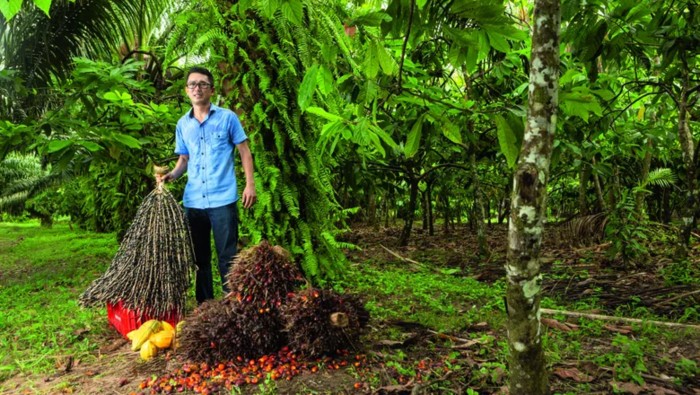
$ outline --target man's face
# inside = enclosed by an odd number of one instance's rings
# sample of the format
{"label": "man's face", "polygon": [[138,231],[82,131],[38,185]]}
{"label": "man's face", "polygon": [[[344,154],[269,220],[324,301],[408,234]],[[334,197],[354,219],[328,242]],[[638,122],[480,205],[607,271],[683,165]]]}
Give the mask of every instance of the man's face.
{"label": "man's face", "polygon": [[199,73],[193,73],[189,75],[186,85],[186,91],[193,105],[205,105],[209,103],[214,90],[207,76]]}

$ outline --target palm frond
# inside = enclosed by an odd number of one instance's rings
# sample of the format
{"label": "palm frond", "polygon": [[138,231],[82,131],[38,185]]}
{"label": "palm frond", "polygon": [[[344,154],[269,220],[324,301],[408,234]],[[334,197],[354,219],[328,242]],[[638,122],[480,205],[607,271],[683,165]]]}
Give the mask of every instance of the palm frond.
{"label": "palm frond", "polygon": [[645,185],[654,186],[658,186],[663,188],[667,188],[673,185],[677,180],[676,176],[670,168],[658,168],[649,172]]}

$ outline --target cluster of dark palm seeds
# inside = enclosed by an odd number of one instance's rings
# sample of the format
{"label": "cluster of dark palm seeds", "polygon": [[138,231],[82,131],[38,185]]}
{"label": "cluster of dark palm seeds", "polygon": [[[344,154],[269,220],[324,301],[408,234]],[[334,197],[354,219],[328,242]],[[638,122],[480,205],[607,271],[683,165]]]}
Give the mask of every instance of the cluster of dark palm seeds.
{"label": "cluster of dark palm seeds", "polygon": [[258,246],[244,250],[234,258],[231,268],[227,276],[228,287],[231,291],[227,297],[232,298],[245,305],[251,305],[267,311],[281,306],[286,300],[289,293],[294,291],[297,286],[305,281],[300,270],[291,262],[290,255],[286,250],[279,246],[271,246],[267,241],[263,241]]}
{"label": "cluster of dark palm seeds", "polygon": [[196,309],[194,313],[188,317],[180,335],[179,349],[189,361],[213,363],[231,360],[240,357],[250,358],[275,351],[281,347],[283,342],[281,328],[279,321],[273,314],[260,314],[256,311],[230,299],[206,301]]}
{"label": "cluster of dark palm seeds", "polygon": [[186,320],[180,339],[179,351],[190,361],[214,363],[230,360],[237,357],[253,358],[274,351],[287,344],[291,350],[304,355],[315,356],[334,353],[353,346],[369,318],[368,313],[356,297],[338,294],[332,291],[310,288],[295,292],[305,281],[299,269],[292,263],[290,253],[278,246],[270,246],[268,242],[264,241],[259,245],[241,252],[234,261],[227,278],[231,292],[222,300],[203,303]]}
{"label": "cluster of dark palm seeds", "polygon": [[184,312],[187,290],[190,284],[190,272],[194,267],[194,258],[189,227],[183,210],[169,191],[161,184],[144,199],[110,266],[102,276],[94,281],[80,297],[78,302],[83,306],[103,306],[107,303],[117,305],[120,301],[125,308],[143,313],[152,317],[162,317],[174,314],[180,317]]}
{"label": "cluster of dark palm seeds", "polygon": [[344,349],[357,343],[361,330],[368,322],[369,314],[357,297],[350,295],[341,295],[329,290],[323,290],[312,288],[308,288],[291,297],[281,310],[290,348],[308,356],[318,356]]}

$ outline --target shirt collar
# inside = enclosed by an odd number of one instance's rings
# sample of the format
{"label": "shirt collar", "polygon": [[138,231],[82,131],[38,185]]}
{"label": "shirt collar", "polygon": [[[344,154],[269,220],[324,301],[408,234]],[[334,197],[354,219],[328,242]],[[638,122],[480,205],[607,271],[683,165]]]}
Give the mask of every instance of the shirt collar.
{"label": "shirt collar", "polygon": [[[217,106],[212,103],[210,103],[209,116],[218,110],[220,107]],[[187,114],[189,118],[194,118],[194,110],[192,107],[188,112]]]}

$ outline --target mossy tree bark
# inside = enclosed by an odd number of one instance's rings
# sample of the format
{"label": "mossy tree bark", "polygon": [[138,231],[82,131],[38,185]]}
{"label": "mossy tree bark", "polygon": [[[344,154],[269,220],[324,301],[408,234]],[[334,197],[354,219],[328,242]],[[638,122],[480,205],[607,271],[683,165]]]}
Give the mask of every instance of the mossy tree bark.
{"label": "mossy tree bark", "polygon": [[682,222],[676,253],[678,258],[683,259],[687,257],[690,243],[690,236],[692,231],[697,225],[697,218],[696,213],[698,209],[698,203],[700,196],[700,192],[696,177],[696,163],[697,161],[693,137],[688,120],[688,114],[689,96],[690,95],[688,65],[686,59],[682,56],[682,82],[680,96],[678,103],[678,131],[680,144],[682,149],[682,153],[687,187],[687,201],[681,210]]}
{"label": "mossy tree bark", "polygon": [[546,188],[548,179],[553,138],[556,127],[556,113],[558,105],[558,95],[560,5],[558,0],[535,0],[527,122],[518,164],[514,176],[509,232],[509,241],[506,265],[507,287],[507,324],[510,354],[509,367],[510,376],[509,389],[512,395],[536,395],[549,393],[547,372],[541,340],[540,307],[541,292],[540,252],[544,223],[546,216]]}

